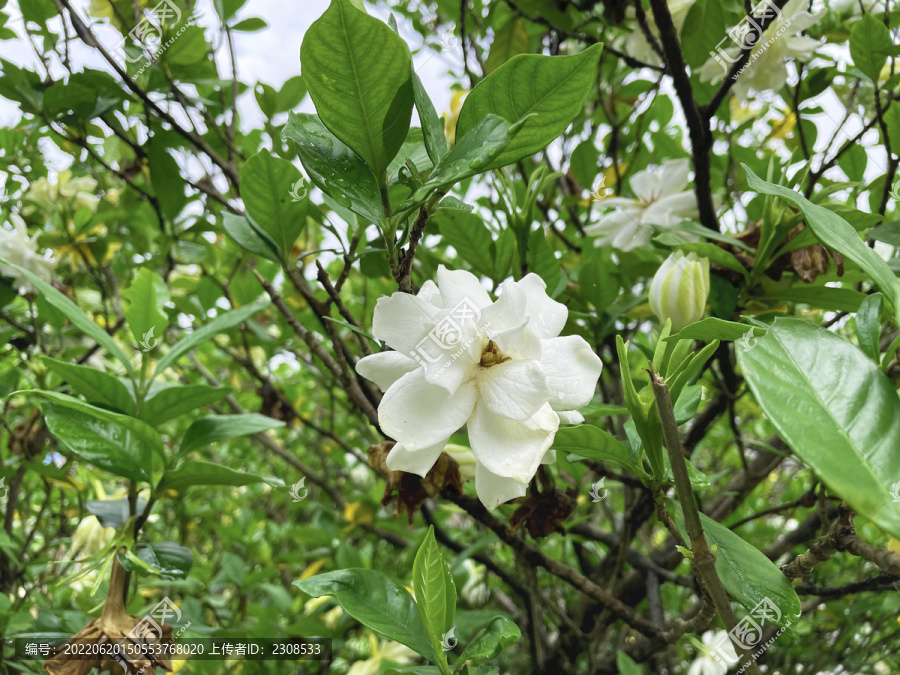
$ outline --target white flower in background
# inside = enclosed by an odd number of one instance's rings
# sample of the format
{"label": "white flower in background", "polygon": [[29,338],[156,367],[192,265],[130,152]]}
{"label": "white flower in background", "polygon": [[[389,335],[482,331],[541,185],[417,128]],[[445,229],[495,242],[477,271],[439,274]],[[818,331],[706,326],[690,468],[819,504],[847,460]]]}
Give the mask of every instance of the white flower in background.
{"label": "white flower in background", "polygon": [[[726,664],[734,664],[738,659],[736,652],[727,632],[723,630],[705,631],[702,636],[702,644],[699,649],[700,653],[690,666],[687,675],[725,675],[727,668]],[[718,659],[713,655],[717,650],[722,656]]]}
{"label": "white flower in background", "polygon": [[452,444],[447,444],[443,451],[453,458],[457,463],[459,467],[460,475],[463,480],[470,480],[475,478],[475,470],[477,462],[474,454],[471,449],[463,446]]}
{"label": "white flower in background", "polygon": [[831,10],[839,14],[860,15],[864,12],[867,13],[875,13],[884,11],[884,0],[828,0],[828,5]]}
{"label": "white flower in background", "polygon": [[[74,210],[89,208],[92,212],[96,211],[100,198],[96,193],[99,184],[94,178],[87,176],[73,178],[71,170],[67,169],[59,172],[56,184],[51,184],[47,178],[41,178],[31,184],[24,198],[36,204],[45,210],[53,212],[60,201],[68,202]],[[34,211],[34,207],[30,206],[23,211],[26,215]]]}
{"label": "white flower in background", "polygon": [[[632,31],[624,41],[624,50],[628,55],[645,63],[655,64],[660,62],[660,57],[653,49],[647,40],[643,30],[634,17],[634,9],[628,8],[628,15],[633,21]],[[679,36],[690,8],[694,5],[694,0],[667,0],[668,8],[675,28]],[[655,22],[652,10],[647,10],[645,15],[648,26],[652,34],[659,40],[659,31]]]}
{"label": "white flower in background", "polygon": [[708,258],[699,258],[692,252],[685,255],[683,251],[676,251],[663,262],[651,281],[649,297],[650,308],[664,326],[667,319],[671,319],[672,324],[671,331],[675,334],[691,323],[700,320],[703,316],[710,289],[709,262]]}
{"label": "white flower in background", "polygon": [[[611,246],[625,252],[649,244],[654,231],[653,227],[670,228],[679,224],[682,220],[697,218],[699,214],[695,193],[691,190],[685,190],[689,181],[690,164],[687,159],[665,161],[659,168],[649,168],[635,173],[629,180],[629,185],[637,198],[611,197],[599,202],[603,208],[612,207],[616,210],[601,217],[598,222],[585,228],[585,233],[596,238],[595,246]],[[679,233],[692,242],[700,239],[696,236]]]}
{"label": "white flower in background", "polygon": [[96,516],[91,515],[81,521],[73,534],[70,549],[70,555],[74,557],[87,558],[105,549],[116,535],[116,527],[103,527]]}
{"label": "white flower in background", "polygon": [[418,658],[417,653],[411,649],[400,643],[391,641],[378,642],[374,635],[369,633],[370,649],[370,658],[363,661],[354,662],[346,675],[377,675],[380,671],[382,662],[387,661],[402,665],[411,663]]}
{"label": "white flower in background", "polygon": [[558,337],[567,320],[568,308],[548,297],[545,284],[536,274],[502,284],[498,301],[493,302],[474,274],[464,271],[451,271],[440,265],[437,284],[427,281],[417,296],[401,293],[379,298],[374,312],[373,335],[395,350],[367,356],[357,364],[357,371],[386,392],[378,409],[382,430],[397,441],[387,459],[388,468],[425,476],[441,454],[451,435],[467,424],[469,442],[475,457],[475,480],[478,497],[489,508],[523,495],[542,461],[554,461],[550,447],[560,423],[577,423],[584,419],[575,411],[591,401],[603,364],[584,339],[577,336]]}
{"label": "white flower in background", "polygon": [[49,282],[56,263],[51,259],[37,254],[38,246],[35,238],[29,238],[26,225],[22,218],[15,214],[11,214],[10,219],[14,229],[10,230],[0,225],[0,271],[0,275],[13,279],[13,287],[24,293],[37,292],[23,275],[6,263],[11,263],[27,269],[43,280]]}
{"label": "white flower in background", "polygon": [[[782,10],[780,16],[763,32],[752,49],[750,59],[733,86],[734,95],[745,99],[751,90],[759,92],[779,89],[787,82],[788,72],[785,66],[786,59],[793,58],[803,61],[809,60],[821,42],[798,34],[817,23],[825,13],[824,7],[814,14],[807,11],[808,0],[789,0]],[[717,82],[722,80],[727,72],[715,57],[711,57],[698,71],[702,82]],[[739,42],[724,49],[726,65],[735,60],[742,50]],[[749,29],[749,25],[745,23],[739,28],[741,32],[737,37],[740,42]]]}
{"label": "white flower in background", "polygon": [[467,559],[463,562],[463,566],[467,574],[467,578],[460,591],[460,597],[471,606],[475,607],[479,607],[485,604],[489,598],[490,594],[485,578],[485,567],[477,563],[471,559]]}

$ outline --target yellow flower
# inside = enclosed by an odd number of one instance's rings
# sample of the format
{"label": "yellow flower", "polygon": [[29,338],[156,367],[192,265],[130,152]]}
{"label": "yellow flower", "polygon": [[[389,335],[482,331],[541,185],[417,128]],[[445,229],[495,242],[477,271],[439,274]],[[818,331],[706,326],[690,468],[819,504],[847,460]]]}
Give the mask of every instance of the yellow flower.
{"label": "yellow flower", "polygon": [[450,147],[454,145],[456,140],[456,129],[461,109],[469,91],[465,90],[455,90],[451,98],[451,108],[449,112],[444,114],[445,134]]}
{"label": "yellow flower", "polygon": [[67,169],[59,172],[55,185],[45,178],[38,179],[30,186],[24,198],[34,204],[25,207],[23,211],[26,215],[33,212],[36,205],[46,212],[54,213],[61,203],[68,203],[75,212],[82,208],[88,208],[95,213],[100,199],[95,193],[99,184],[90,176],[73,177],[71,171]]}

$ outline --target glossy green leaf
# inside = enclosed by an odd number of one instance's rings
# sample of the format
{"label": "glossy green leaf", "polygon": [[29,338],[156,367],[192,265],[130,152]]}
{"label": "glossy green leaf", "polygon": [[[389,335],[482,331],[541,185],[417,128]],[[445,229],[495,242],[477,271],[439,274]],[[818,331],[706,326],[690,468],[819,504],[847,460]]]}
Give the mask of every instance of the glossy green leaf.
{"label": "glossy green leaf", "polygon": [[481,665],[496,658],[504,648],[517,642],[521,637],[521,632],[518,626],[508,618],[501,616],[496,616],[481,630],[475,636],[467,645],[457,661],[460,665],[468,661],[472,665]]}
{"label": "glossy green leaf", "polygon": [[110,473],[137,481],[149,481],[154,455],[130,428],[63,405],[45,402],[41,408],[47,428],[60,444],[82,460]]}
{"label": "glossy green leaf", "polygon": [[454,247],[462,259],[470,265],[477,273],[490,276],[493,266],[493,240],[490,232],[480,217],[474,214],[454,211],[436,214],[433,219],[439,230],[443,240],[448,244]]}
{"label": "glossy green leaf", "polygon": [[147,267],[143,267],[129,286],[122,291],[123,298],[127,301],[124,311],[126,320],[133,337],[139,344],[142,349],[152,348],[162,336],[168,324],[168,320],[162,310],[163,303],[157,295],[158,285],[163,283],[161,278]]}
{"label": "glossy green leaf", "polygon": [[315,115],[304,114],[290,114],[282,136],[295,142],[300,160],[313,183],[341,206],[348,209],[374,223],[379,223],[385,219],[378,184],[375,177],[359,156],[332,134]]}
{"label": "glossy green leaf", "polygon": [[411,58],[405,42],[386,25],[356,8],[347,0],[333,0],[328,9],[306,32],[301,48],[301,60],[303,75],[319,116],[329,130],[363,159],[379,181],[383,181],[387,168],[406,138],[413,105],[413,92]]}
{"label": "glossy green leaf", "polygon": [[883,295],[878,292],[867,296],[860,305],[856,317],[856,331],[860,348],[877,363],[880,359],[881,350],[880,345],[881,320],[880,318],[883,301]]}
{"label": "glossy green leaf", "polygon": [[617,650],[616,657],[616,664],[619,670],[619,675],[643,675],[643,672],[637,664],[624,652],[620,650]]}
{"label": "glossy green leaf", "polygon": [[821,206],[811,203],[796,192],[785,187],[769,183],[757,177],[746,165],[742,165],[746,172],[750,188],[758,192],[779,197],[801,210],[805,215],[807,225],[811,228],[818,239],[829,248],[844,255],[870,274],[875,283],[890,300],[894,308],[895,315],[900,323],[900,281],[884,260],[861,240],[855,228],[837,214]]}
{"label": "glossy green leaf", "polygon": [[418,75],[413,73],[413,85],[415,104],[422,126],[424,142],[433,165],[438,165],[450,149],[445,135],[443,122],[438,116],[434,106]]}
{"label": "glossy green leaf", "polygon": [[294,581],[293,585],[313,597],[334,596],[345,612],[373,630],[389,639],[402,643],[434,662],[435,656],[428,634],[419,616],[415,601],[405,588],[383,573],[374,570],[352,568],[317,575],[307,579]]}
{"label": "glossy green leaf", "polygon": [[275,428],[283,427],[285,422],[254,413],[247,414],[221,415],[209,415],[194,422],[185,434],[178,453],[182,455],[199,448],[223,440],[257,433]]}
{"label": "glossy green leaf", "polygon": [[157,493],[161,494],[168,490],[173,490],[180,493],[191,487],[200,485],[243,486],[262,482],[278,486],[283,485],[283,481],[279,479],[241,472],[222,465],[204,461],[190,461],[182,463],[178,468],[165,473],[156,488]]}
{"label": "glossy green leaf", "polygon": [[170,580],[186,578],[193,565],[193,555],[190,549],[172,541],[163,541],[150,543],[138,543],[128,554],[118,553],[118,560],[126,570],[143,574],[150,573]]}
{"label": "glossy green leaf", "polygon": [[215,387],[207,385],[185,385],[173,383],[155,392],[151,397],[144,401],[139,417],[148,423],[154,426],[187,413],[199,407],[220,401],[231,391],[225,387]]}
{"label": "glossy green leaf", "polygon": [[256,303],[235,309],[220,315],[207,324],[186,336],[173,346],[170,350],[159,362],[155,371],[154,378],[168,367],[174,364],[180,356],[188,352],[200,344],[218,335],[223,331],[236,325],[248,319],[252,315],[268,306],[267,302]]}
{"label": "glossy green leaf", "polygon": [[444,561],[436,542],[432,525],[418,550],[413,564],[412,581],[419,616],[429,636],[434,652],[443,663],[447,662],[442,647],[445,634],[453,628],[456,608],[456,590],[449,569]]}
{"label": "glossy green leaf", "polygon": [[552,447],[581,457],[615,464],[635,473],[643,472],[633,459],[626,445],[598,427],[586,424],[560,428],[557,432]]}
{"label": "glossy green leaf", "polygon": [[502,118],[488,113],[477,125],[461,137],[457,135],[457,142],[434,169],[427,181],[414,195],[414,201],[421,201],[427,198],[428,194],[439,188],[445,188],[485,170],[492,162],[509,144],[523,124],[519,123],[511,125]]}
{"label": "glossy green leaf", "polygon": [[893,499],[890,489],[900,475],[900,400],[890,380],[856,347],[829,331],[797,319],[778,319],[752,351],[737,351],[738,360],[751,391],[780,434],[796,455],[814,469],[818,477],[862,515],[895,537],[900,537],[900,505]]}
{"label": "glossy green leaf", "polygon": [[687,326],[678,333],[665,338],[666,342],[687,339],[709,341],[713,340],[736,341],[746,337],[761,336],[765,334],[766,329],[759,326],[753,326],[737,322],[727,321],[712,317],[708,317]]}
{"label": "glossy green leaf", "polygon": [[849,49],[854,65],[871,80],[877,83],[881,72],[893,43],[889,29],[875,15],[866,13],[862,16],[860,20],[854,23],[850,31]]}
{"label": "glossy green leaf", "polygon": [[[700,518],[704,533],[710,548],[715,547],[716,564],[715,569],[727,593],[748,610],[752,610],[758,603],[767,598],[781,610],[781,619],[778,623],[782,625],[799,617],[801,612],[800,601],[791,583],[765,554],[723,525],[701,513]],[[686,537],[681,504],[668,499],[670,512],[675,519],[680,531]]]}
{"label": "glossy green leaf", "polygon": [[246,217],[227,212],[223,216],[223,226],[229,236],[233,239],[242,247],[253,253],[275,262],[280,262],[280,252],[274,240]]}
{"label": "glossy green leaf", "polygon": [[[94,515],[103,527],[113,527],[118,528],[127,521],[130,516],[129,504],[127,498],[116,500],[93,500],[85,502],[85,507],[90,513]],[[135,503],[135,514],[141,513],[146,506],[147,500],[139,496]]]}
{"label": "glossy green leaf", "polygon": [[86,315],[77,305],[47,282],[37,276],[29,270],[8,262],[3,263],[13,268],[26,277],[33,286],[40,292],[42,297],[46,302],[66,316],[69,321],[121,362],[130,376],[134,372],[129,359],[112,337]]}
{"label": "glossy green leaf", "polygon": [[457,127],[457,138],[462,138],[489,114],[498,115],[514,125],[532,115],[503,152],[489,164],[489,168],[503,167],[538,152],[559,136],[582,111],[585,100],[596,84],[598,63],[603,45],[594,45],[583,52],[572,56],[519,55],[511,59],[479,83],[466,99],[461,111]]}
{"label": "glossy green leaf", "polygon": [[268,150],[263,149],[244,164],[240,174],[241,196],[250,219],[274,241],[284,259],[288,259],[292,246],[305,227],[309,198],[309,189],[302,190],[304,178],[298,169],[289,162],[271,155]]}
{"label": "glossy green leaf", "polygon": [[41,356],[41,361],[49,369],[61,377],[65,382],[71,386],[74,392],[84,397],[89,403],[112,408],[128,415],[133,415],[135,411],[135,403],[129,391],[118,378],[91,367],[62,361],[45,356]]}

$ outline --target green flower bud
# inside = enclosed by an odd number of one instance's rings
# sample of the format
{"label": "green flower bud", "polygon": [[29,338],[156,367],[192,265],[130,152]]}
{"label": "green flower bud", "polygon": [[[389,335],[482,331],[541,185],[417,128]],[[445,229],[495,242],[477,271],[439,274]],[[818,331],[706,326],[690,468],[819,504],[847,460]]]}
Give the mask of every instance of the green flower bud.
{"label": "green flower bud", "polygon": [[678,332],[688,325],[702,318],[710,290],[709,263],[708,258],[699,258],[692,252],[686,255],[681,251],[676,251],[667,258],[654,276],[650,286],[649,301],[651,309],[663,325],[669,318],[672,323],[672,335]]}

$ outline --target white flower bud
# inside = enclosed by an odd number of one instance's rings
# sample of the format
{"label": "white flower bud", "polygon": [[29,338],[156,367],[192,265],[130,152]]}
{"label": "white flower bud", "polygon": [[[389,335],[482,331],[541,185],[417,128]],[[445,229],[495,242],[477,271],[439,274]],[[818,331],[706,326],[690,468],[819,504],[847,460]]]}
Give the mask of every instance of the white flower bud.
{"label": "white flower bud", "polygon": [[671,318],[673,335],[688,325],[702,318],[710,290],[709,263],[708,258],[699,258],[692,252],[686,255],[681,251],[676,251],[667,258],[654,276],[650,286],[649,301],[651,309],[663,325]]}

